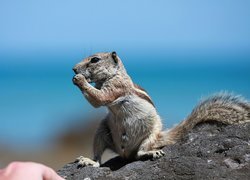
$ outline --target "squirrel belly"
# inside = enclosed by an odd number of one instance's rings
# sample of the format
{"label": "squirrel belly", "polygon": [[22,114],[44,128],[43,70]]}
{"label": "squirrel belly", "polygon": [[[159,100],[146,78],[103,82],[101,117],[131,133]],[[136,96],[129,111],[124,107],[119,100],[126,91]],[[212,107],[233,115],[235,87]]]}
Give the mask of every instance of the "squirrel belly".
{"label": "squirrel belly", "polygon": [[[167,145],[175,143],[179,140],[193,128],[200,123],[208,121],[217,121],[226,124],[237,124],[250,122],[250,103],[239,97],[224,93],[212,96],[199,104],[192,112],[189,116],[178,125],[167,131],[163,131],[161,119],[157,112],[152,100],[146,91],[134,83],[128,74],[121,60],[115,52],[109,53],[98,53],[88,57],[76,65],[73,69],[76,74],[73,79],[74,84],[78,86],[88,101],[95,107],[106,106],[109,111],[108,115],[102,121],[96,132],[94,140],[94,161],[87,158],[78,158],[79,164],[83,166],[87,165],[98,166],[101,164],[101,157],[105,149],[110,149],[117,153],[121,156],[128,159],[160,158],[165,153],[160,149]],[[95,88],[90,84],[91,82],[95,83]]]}
{"label": "squirrel belly", "polygon": [[154,107],[154,106],[143,99],[135,95],[124,96],[119,98],[112,103],[107,106],[110,111],[109,116],[111,117],[107,119],[107,123],[112,135],[113,142],[115,147],[114,151],[118,153],[122,157],[129,159],[133,159],[140,147],[144,140],[148,138],[152,133],[155,134],[160,133],[162,129],[162,125],[161,120]]}

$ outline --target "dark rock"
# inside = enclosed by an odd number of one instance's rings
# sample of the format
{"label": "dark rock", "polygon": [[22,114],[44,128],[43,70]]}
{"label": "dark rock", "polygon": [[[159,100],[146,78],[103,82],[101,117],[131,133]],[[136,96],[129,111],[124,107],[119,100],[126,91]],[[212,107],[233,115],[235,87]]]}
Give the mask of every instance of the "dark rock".
{"label": "dark rock", "polygon": [[88,167],[77,169],[77,165],[74,163],[67,164],[62,169],[58,171],[59,175],[66,177],[66,179],[78,180],[99,179],[150,179],[222,179],[232,180],[239,179],[244,180],[250,179],[250,123],[238,125],[226,125],[211,123],[204,123],[197,126],[178,143],[163,148],[166,154],[165,156],[157,160],[152,160],[129,162],[125,161],[119,157],[114,158],[105,163],[100,168]]}

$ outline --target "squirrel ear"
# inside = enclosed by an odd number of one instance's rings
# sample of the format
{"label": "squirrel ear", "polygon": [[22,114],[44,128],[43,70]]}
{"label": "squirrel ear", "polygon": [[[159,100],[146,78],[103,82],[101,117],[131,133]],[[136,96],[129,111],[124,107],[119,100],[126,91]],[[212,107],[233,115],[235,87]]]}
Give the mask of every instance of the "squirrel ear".
{"label": "squirrel ear", "polygon": [[115,63],[118,63],[118,59],[117,54],[114,50],[111,54],[112,58],[113,58]]}

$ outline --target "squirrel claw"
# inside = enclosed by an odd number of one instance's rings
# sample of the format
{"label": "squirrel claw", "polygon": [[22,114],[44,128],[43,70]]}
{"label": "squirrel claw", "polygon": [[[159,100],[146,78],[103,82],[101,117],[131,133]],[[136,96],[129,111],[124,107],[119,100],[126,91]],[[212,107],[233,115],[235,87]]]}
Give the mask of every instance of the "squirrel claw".
{"label": "squirrel claw", "polygon": [[158,159],[165,155],[165,152],[162,150],[157,150],[159,151],[155,151],[153,154],[153,159]]}

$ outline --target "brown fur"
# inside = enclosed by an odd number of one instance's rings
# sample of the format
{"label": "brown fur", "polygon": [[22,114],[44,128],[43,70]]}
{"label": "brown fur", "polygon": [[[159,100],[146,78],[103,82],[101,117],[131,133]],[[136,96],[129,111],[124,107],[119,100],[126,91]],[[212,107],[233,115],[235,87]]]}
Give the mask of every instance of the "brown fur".
{"label": "brown fur", "polygon": [[[250,104],[242,99],[228,94],[220,94],[212,97],[200,103],[187,118],[175,127],[167,131],[162,131],[162,123],[158,114],[150,97],[144,89],[133,83],[126,71],[120,59],[115,52],[110,53],[98,53],[85,59],[74,67],[75,75],[73,81],[81,90],[86,98],[94,107],[105,106],[109,109],[109,113],[103,121],[97,131],[94,142],[94,161],[84,158],[79,159],[80,165],[88,165],[99,166],[102,154],[105,149],[109,148],[125,158],[132,159],[130,158],[140,159],[145,157],[154,158],[158,158],[164,155],[164,152],[159,149],[164,146],[175,143],[179,140],[195,126],[200,123],[212,120],[227,124],[245,123],[250,121]],[[95,87],[91,86],[89,82],[96,83]]]}

